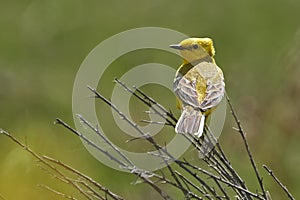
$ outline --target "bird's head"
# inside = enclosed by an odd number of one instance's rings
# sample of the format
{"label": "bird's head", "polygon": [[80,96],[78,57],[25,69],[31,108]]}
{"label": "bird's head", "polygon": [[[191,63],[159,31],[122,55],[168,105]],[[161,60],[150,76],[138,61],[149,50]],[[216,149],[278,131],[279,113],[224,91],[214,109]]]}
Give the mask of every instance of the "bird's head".
{"label": "bird's head", "polygon": [[184,59],[186,63],[191,63],[198,60],[203,58],[209,55],[211,57],[213,57],[215,54],[215,50],[214,48],[212,39],[208,38],[189,38],[180,42],[179,44],[171,45],[169,46],[172,48],[180,50],[180,52]]}

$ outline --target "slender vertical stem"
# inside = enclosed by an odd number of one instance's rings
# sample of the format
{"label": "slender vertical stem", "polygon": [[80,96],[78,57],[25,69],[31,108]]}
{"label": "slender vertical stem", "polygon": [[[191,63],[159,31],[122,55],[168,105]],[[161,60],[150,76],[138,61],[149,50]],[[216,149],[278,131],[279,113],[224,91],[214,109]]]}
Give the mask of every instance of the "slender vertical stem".
{"label": "slender vertical stem", "polygon": [[234,110],[230,100],[227,94],[226,93],[226,98],[231,111],[231,113],[238,127],[238,131],[240,134],[242,138],[248,155],[252,166],[254,170],[255,174],[260,186],[264,198],[267,199],[266,192],[264,188],[263,179],[260,174],[258,170],[255,162],[250,149],[248,142],[246,138],[245,133],[243,129],[240,121],[237,116],[236,112]]}

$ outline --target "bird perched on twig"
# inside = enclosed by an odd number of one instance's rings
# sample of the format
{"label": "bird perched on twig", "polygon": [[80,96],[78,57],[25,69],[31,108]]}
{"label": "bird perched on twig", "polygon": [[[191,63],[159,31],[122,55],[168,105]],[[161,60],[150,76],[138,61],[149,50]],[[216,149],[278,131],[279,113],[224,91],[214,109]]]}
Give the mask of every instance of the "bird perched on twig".
{"label": "bird perched on twig", "polygon": [[175,130],[178,133],[184,133],[193,134],[201,138],[203,132],[204,126],[207,118],[221,101],[225,92],[225,84],[222,70],[217,66],[214,59],[215,51],[212,39],[208,38],[188,38],[175,45],[170,45],[170,47],[179,50],[183,58],[183,64],[177,70],[173,85],[175,94],[178,99],[178,107],[182,109],[182,113],[176,125]]}

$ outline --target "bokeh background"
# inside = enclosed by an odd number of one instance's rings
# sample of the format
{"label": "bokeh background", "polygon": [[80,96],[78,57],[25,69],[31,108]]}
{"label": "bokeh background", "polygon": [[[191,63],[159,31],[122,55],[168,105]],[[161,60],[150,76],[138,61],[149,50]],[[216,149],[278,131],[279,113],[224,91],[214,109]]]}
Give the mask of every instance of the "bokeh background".
{"label": "bokeh background", "polygon": [[[0,9],[0,127],[10,132],[37,152],[49,155],[65,162],[80,170],[127,199],[157,199],[156,193],[143,184],[133,185],[136,177],[106,167],[91,156],[83,146],[80,140],[61,127],[53,124],[54,119],[58,116],[73,126],[72,111],[72,88],[75,77],[81,63],[90,51],[100,42],[115,34],[133,28],[151,26],[173,29],[191,36],[208,36],[214,39],[217,53],[216,58],[218,65],[223,69],[226,79],[227,92],[233,103],[246,130],[250,145],[264,180],[274,199],[282,199],[286,196],[260,166],[266,163],[287,186],[296,198],[300,198],[300,133],[300,68],[299,64],[300,44],[300,2],[295,0],[254,1],[212,1],[194,0],[178,1],[164,0],[140,1],[134,0],[126,2],[114,0],[110,1],[54,0],[23,0],[7,1],[3,0]],[[39,184],[46,184],[63,192],[76,195],[81,199],[80,195],[70,187],[66,186],[38,167],[39,163],[31,156],[7,138],[0,134],[0,194],[6,199],[58,199],[61,198],[37,186]],[[109,67],[98,88],[105,96],[110,97],[114,85],[112,81],[113,77],[119,77],[134,66],[149,62],[158,62],[177,68],[181,62],[179,58],[169,53],[155,50],[141,50],[122,56]],[[251,169],[240,138],[231,128],[234,124],[229,113],[220,140],[233,165],[251,188],[258,188],[254,175]],[[136,151],[146,151],[137,143],[127,144],[123,142],[126,138],[114,124],[111,118],[111,112],[106,106],[98,103],[99,119],[114,141],[124,148]],[[156,85],[149,85],[142,88],[171,110],[178,116],[179,112],[175,107],[174,95],[169,91]],[[132,100],[131,111],[134,119],[138,120],[148,117],[142,111],[146,108]],[[170,135],[174,134],[171,128],[165,127],[158,138],[168,140]],[[196,152],[190,151],[189,156]]]}

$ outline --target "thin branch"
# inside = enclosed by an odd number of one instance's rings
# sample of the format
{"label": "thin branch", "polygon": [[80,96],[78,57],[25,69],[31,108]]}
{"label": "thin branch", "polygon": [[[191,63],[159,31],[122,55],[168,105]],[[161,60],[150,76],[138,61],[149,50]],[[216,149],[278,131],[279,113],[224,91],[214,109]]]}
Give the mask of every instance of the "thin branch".
{"label": "thin branch", "polygon": [[276,182],[284,191],[291,200],[295,200],[295,199],[292,195],[288,190],[286,186],[282,184],[280,180],[279,180],[273,172],[273,171],[269,169],[266,165],[263,165],[263,167],[268,173]]}
{"label": "thin branch", "polygon": [[92,141],[90,140],[81,133],[76,130],[72,128],[67,124],[63,121],[61,119],[57,118],[56,121],[56,123],[61,125],[63,126],[82,139],[88,144],[102,153],[112,160],[117,163],[121,166],[125,168],[129,167],[128,166],[127,164],[115,157],[105,150],[104,150],[97,145]]}
{"label": "thin branch", "polygon": [[105,187],[104,187],[97,182],[93,180],[93,179],[86,175],[82,173],[77,170],[66,164],[61,162],[61,161],[54,159],[48,156],[43,156],[43,158],[49,161],[61,166],[74,174],[75,174],[84,179],[88,181],[93,185],[99,189],[107,194],[115,200],[123,200],[123,198],[115,194],[109,190]]}
{"label": "thin branch", "polygon": [[226,180],[224,180],[224,179],[213,174],[197,166],[191,165],[190,163],[182,162],[182,164],[186,165],[201,172],[206,175],[207,175],[212,178],[224,183],[231,187],[238,189],[240,191],[242,191],[252,196],[253,197],[254,197],[261,200],[266,200],[260,196],[259,195],[252,192],[238,185],[236,185]]}
{"label": "thin branch", "polygon": [[207,195],[205,192],[191,181],[184,176],[180,173],[177,171],[174,172],[183,180],[190,185],[199,192],[204,195]]}
{"label": "thin branch", "polygon": [[134,86],[134,90],[135,88],[137,92],[141,94],[144,98],[148,100],[153,104],[157,105],[159,109],[161,109],[165,114],[166,112],[167,116],[171,118],[175,123],[176,126],[177,120],[173,114],[174,113],[172,113],[167,110],[161,105],[158,103],[152,98],[146,94],[141,90],[138,88]]}
{"label": "thin branch", "polygon": [[[121,86],[127,91],[133,95],[149,107],[151,107],[152,110],[161,117],[166,120],[168,124],[172,124],[173,127],[177,126],[176,125],[177,120],[172,113],[169,112],[162,106],[153,99],[144,93],[139,89],[135,87],[134,88],[138,93],[132,90],[122,82],[116,78],[115,77],[115,82],[119,84]],[[160,109],[163,113],[160,112],[155,108],[151,105],[156,105],[158,109]],[[172,123],[167,117],[170,117],[173,121]],[[138,94],[142,95],[142,97],[138,95]],[[147,100],[149,101],[146,101]]]}
{"label": "thin branch", "polygon": [[75,197],[67,195],[52,188],[46,185],[41,185],[43,184],[39,185],[38,186],[47,190],[55,194],[64,198],[73,200],[77,200]]}
{"label": "thin branch", "polygon": [[263,179],[260,174],[258,170],[255,162],[250,149],[248,142],[246,138],[246,135],[243,129],[240,121],[237,116],[236,112],[234,110],[230,100],[227,94],[226,93],[226,98],[231,111],[231,113],[238,127],[238,131],[240,134],[243,140],[248,155],[252,166],[255,172],[255,174],[259,183],[261,190],[263,194],[264,199],[267,199],[266,192],[264,188]]}
{"label": "thin branch", "polygon": [[230,199],[226,191],[219,182],[220,181],[218,181],[215,179],[213,179],[218,186],[218,187],[222,192],[224,194],[224,198],[228,200],[230,200]]}
{"label": "thin branch", "polygon": [[147,120],[143,120],[139,121],[142,122],[150,124],[162,125],[173,126],[173,124],[171,124],[164,122],[159,122]]}
{"label": "thin branch", "polygon": [[88,189],[87,193],[91,195],[93,197],[100,200],[107,200],[107,198],[103,197],[93,188],[87,183],[85,181],[81,180],[73,180],[75,181],[82,185]]}
{"label": "thin branch", "polygon": [[102,140],[115,150],[129,165],[134,166],[134,164],[120,151],[118,147],[117,147],[102,133],[95,127],[84,118],[81,115],[77,114],[77,117],[86,125],[101,137]]}

